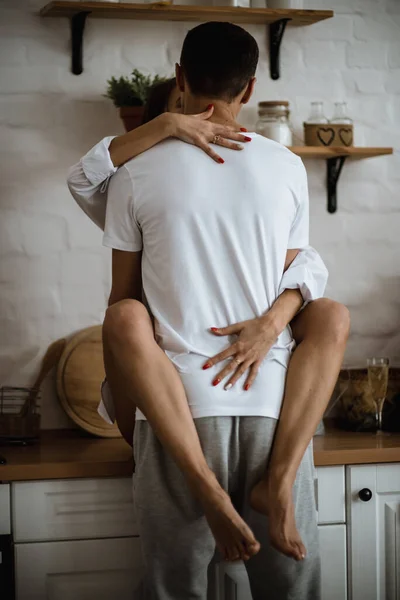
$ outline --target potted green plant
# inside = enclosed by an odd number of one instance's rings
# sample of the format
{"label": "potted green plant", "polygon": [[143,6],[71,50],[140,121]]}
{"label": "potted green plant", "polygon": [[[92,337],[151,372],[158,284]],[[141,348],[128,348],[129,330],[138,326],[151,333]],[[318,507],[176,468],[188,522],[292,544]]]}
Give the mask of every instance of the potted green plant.
{"label": "potted green plant", "polygon": [[116,107],[119,108],[119,113],[127,132],[139,126],[142,122],[144,111],[144,107],[150,90],[153,86],[168,79],[157,75],[153,77],[149,75],[145,75],[135,68],[130,77],[122,76],[118,78],[113,77],[107,81],[108,86],[106,96],[111,99]]}

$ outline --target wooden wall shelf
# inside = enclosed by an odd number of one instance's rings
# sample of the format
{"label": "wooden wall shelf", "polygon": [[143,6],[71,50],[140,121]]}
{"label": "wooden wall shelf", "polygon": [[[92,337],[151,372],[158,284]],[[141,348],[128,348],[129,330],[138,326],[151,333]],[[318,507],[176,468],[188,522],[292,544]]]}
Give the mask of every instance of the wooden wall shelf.
{"label": "wooden wall shelf", "polygon": [[297,155],[303,158],[314,158],[327,159],[337,157],[366,158],[384,155],[389,155],[393,153],[393,149],[388,147],[335,147],[303,146],[293,146],[289,149]]}
{"label": "wooden wall shelf", "polygon": [[295,146],[288,148],[294,153],[302,158],[310,158],[325,159],[327,163],[327,204],[328,212],[335,213],[337,209],[337,185],[342,168],[347,158],[360,159],[393,154],[393,148],[385,147],[332,147]]}
{"label": "wooden wall shelf", "polygon": [[181,21],[203,22],[214,20],[253,24],[267,24],[286,18],[290,19],[292,25],[309,25],[333,16],[333,10],[307,10],[254,8],[182,5],[142,4],[106,2],[99,1],[95,2],[80,1],[54,0],[41,9],[41,16],[70,17],[80,11],[89,11],[92,17],[120,19]]}
{"label": "wooden wall shelf", "polygon": [[40,14],[44,17],[69,17],[71,24],[72,52],[72,72],[79,75],[82,71],[82,48],[84,27],[87,16],[99,18],[197,22],[214,21],[226,21],[245,24],[260,24],[267,25],[269,29],[270,71],[272,79],[278,79],[280,75],[279,68],[279,57],[281,41],[287,24],[300,26],[309,25],[333,17],[334,13],[330,10],[312,10],[223,7],[173,5],[120,3],[110,2],[97,2],[54,0],[41,9]]}

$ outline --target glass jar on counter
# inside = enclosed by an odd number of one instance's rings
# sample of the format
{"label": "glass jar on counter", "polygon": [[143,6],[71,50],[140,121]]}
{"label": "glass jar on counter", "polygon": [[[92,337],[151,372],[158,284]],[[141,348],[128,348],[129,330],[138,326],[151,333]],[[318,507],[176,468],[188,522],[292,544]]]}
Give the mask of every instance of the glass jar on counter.
{"label": "glass jar on counter", "polygon": [[289,118],[290,114],[288,101],[264,101],[258,103],[258,110],[259,120],[257,121],[256,128],[256,132],[283,145],[288,146],[292,146],[292,132]]}

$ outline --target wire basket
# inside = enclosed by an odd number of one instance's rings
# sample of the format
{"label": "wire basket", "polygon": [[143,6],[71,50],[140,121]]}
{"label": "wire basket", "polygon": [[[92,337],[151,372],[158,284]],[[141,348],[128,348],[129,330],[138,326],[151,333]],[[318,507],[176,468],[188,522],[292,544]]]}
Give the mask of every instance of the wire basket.
{"label": "wire basket", "polygon": [[22,443],[31,442],[39,437],[40,427],[40,392],[34,388],[12,387],[2,387],[0,390],[0,442],[7,442]]}

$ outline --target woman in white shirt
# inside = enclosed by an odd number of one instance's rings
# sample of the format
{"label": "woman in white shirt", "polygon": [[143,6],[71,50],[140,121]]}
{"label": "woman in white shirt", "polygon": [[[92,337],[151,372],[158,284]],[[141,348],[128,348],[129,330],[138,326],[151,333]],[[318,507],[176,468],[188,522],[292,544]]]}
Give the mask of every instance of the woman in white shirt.
{"label": "woman in white shirt", "polygon": [[[281,290],[298,289],[307,305],[290,323],[297,346],[292,355],[287,374],[285,395],[269,466],[293,478],[328,404],[342,362],[349,329],[348,309],[338,303],[322,298],[327,280],[327,271],[317,252],[309,247],[301,251],[283,275]],[[154,89],[149,101],[144,125],[122,136],[106,138],[89,151],[69,172],[68,185],[73,196],[81,208],[100,228],[104,229],[108,181],[121,165],[170,136],[201,147],[215,162],[223,162],[214,149],[218,145],[240,151],[239,142],[245,143],[250,140],[240,126],[234,129],[207,121],[213,111],[212,105],[203,113],[195,116],[179,114],[180,100],[175,81],[170,81]],[[304,557],[305,549],[295,528],[294,515],[289,513],[276,520],[276,531],[270,530],[271,542],[282,552],[298,560]],[[118,425],[127,443],[132,444],[134,421],[133,406],[126,406],[116,412]],[[268,482],[265,478],[254,491],[253,506],[261,512],[266,512],[265,499],[268,494]],[[114,420],[115,408],[107,386],[103,386],[103,398],[105,405],[99,410],[105,417]],[[287,324],[283,316],[289,312],[282,308],[282,330]],[[216,335],[227,335],[227,331],[219,329]]]}

